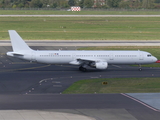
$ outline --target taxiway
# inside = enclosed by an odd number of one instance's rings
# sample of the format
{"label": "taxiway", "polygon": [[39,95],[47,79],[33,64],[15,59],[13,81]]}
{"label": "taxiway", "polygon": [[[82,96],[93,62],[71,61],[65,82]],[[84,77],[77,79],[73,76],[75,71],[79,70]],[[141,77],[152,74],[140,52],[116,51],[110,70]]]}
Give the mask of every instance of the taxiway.
{"label": "taxiway", "polygon": [[[82,94],[64,95],[60,93],[73,83],[79,80],[85,79],[96,78],[131,77],[160,77],[160,68],[143,68],[142,72],[137,70],[139,69],[136,67],[124,65],[119,66],[115,65],[111,65],[107,70],[102,71],[93,69],[89,69],[86,73],[79,71],[77,66],[65,65],[48,65],[32,63],[14,58],[8,57],[4,54],[8,51],[12,51],[11,46],[1,46],[0,49],[0,94],[0,118],[7,118],[6,114],[13,110],[12,115],[15,116],[23,116],[23,119],[27,119],[25,115],[25,117],[21,114],[25,111],[29,116],[28,111],[34,110],[35,113],[39,113],[39,118],[44,119],[43,114],[59,113],[57,114],[63,113],[60,117],[64,116],[64,113],[69,113],[66,118],[66,119],[71,120],[68,116],[72,116],[73,114],[87,116],[90,118],[98,120],[107,120],[105,119],[114,120],[157,120],[160,116],[160,112],[152,109],[130,98],[125,96],[125,94]],[[61,48],[66,49],[66,47],[38,46],[32,46],[33,49],[57,49]],[[75,47],[70,47],[71,49],[75,49]],[[50,118],[55,118],[55,115]],[[12,117],[11,120],[16,117]],[[38,111],[44,112],[40,113]]]}

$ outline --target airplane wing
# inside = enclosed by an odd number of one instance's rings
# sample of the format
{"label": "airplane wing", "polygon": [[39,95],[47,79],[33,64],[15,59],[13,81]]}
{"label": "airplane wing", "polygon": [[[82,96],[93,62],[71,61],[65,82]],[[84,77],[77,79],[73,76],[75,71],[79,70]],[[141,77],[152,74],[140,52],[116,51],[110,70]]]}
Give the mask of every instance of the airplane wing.
{"label": "airplane wing", "polygon": [[86,66],[94,67],[94,68],[103,70],[107,68],[108,66],[108,64],[106,60],[102,59],[87,58],[79,58],[75,59],[75,60],[70,62],[70,64],[75,65],[79,65],[80,67],[78,68],[82,71],[86,71],[86,67],[85,69]]}
{"label": "airplane wing", "polygon": [[105,62],[107,61],[103,59],[99,59],[87,58],[78,58],[77,60],[82,61],[86,62],[84,61],[91,62],[101,62],[101,61]]}
{"label": "airplane wing", "polygon": [[106,60],[102,59],[86,58],[79,58],[75,59],[75,60],[70,62],[70,64],[75,65],[81,65],[86,63],[87,64],[94,62],[96,63],[97,62],[108,62]]}

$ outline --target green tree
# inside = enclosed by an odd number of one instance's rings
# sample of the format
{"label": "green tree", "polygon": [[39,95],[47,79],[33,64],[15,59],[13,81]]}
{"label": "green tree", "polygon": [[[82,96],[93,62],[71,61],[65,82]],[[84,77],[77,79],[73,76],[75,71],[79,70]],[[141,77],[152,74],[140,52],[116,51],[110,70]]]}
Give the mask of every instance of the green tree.
{"label": "green tree", "polygon": [[130,7],[133,8],[140,8],[142,5],[140,0],[133,0],[131,1],[130,2]]}
{"label": "green tree", "polygon": [[12,3],[11,0],[2,0],[2,2],[1,2],[3,7],[5,8],[5,7],[9,8],[12,7]]}
{"label": "green tree", "polygon": [[58,7],[57,3],[55,1],[51,6],[51,7],[56,8]]}
{"label": "green tree", "polygon": [[84,0],[82,0],[78,2],[78,4],[82,9],[84,6]]}
{"label": "green tree", "polygon": [[11,0],[12,8],[24,8],[25,6],[28,2],[28,0]]}
{"label": "green tree", "polygon": [[49,0],[49,4],[50,3],[52,8],[55,8],[59,7],[59,0]]}
{"label": "green tree", "polygon": [[119,7],[119,2],[120,4],[121,0],[107,0],[107,5],[112,8],[116,8]]}
{"label": "green tree", "polygon": [[20,3],[16,6],[19,8],[23,8],[24,6],[24,4],[22,3]]}
{"label": "green tree", "polygon": [[153,8],[154,4],[153,6],[154,0],[143,0],[142,5],[143,8],[147,8],[148,9],[149,8]]}
{"label": "green tree", "polygon": [[160,3],[160,0],[155,0],[155,3]]}
{"label": "green tree", "polygon": [[100,1],[99,0],[94,3],[94,7],[99,8],[102,6]]}
{"label": "green tree", "polygon": [[128,1],[122,1],[119,3],[119,7],[122,8],[129,8],[130,6],[130,2]]}
{"label": "green tree", "polygon": [[73,0],[69,0],[68,3],[68,5],[73,6],[75,6],[75,1]]}
{"label": "green tree", "polygon": [[30,4],[31,7],[36,8],[42,8],[43,4],[41,1],[42,0],[32,0]]}
{"label": "green tree", "polygon": [[92,0],[84,0],[84,7],[89,8],[93,7],[94,1]]}
{"label": "green tree", "polygon": [[4,0],[0,0],[0,8],[4,8]]}
{"label": "green tree", "polygon": [[69,7],[68,2],[65,0],[58,0],[58,7],[63,8],[65,8]]}
{"label": "green tree", "polygon": [[42,0],[42,5],[43,3],[42,7],[46,8],[47,6],[48,4],[49,6],[49,1],[47,0]]}

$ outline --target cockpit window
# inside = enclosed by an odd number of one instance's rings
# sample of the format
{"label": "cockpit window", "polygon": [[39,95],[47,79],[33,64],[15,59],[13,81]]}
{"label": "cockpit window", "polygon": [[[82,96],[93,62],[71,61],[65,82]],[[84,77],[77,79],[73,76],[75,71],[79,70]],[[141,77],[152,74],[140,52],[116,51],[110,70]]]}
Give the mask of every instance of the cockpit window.
{"label": "cockpit window", "polygon": [[148,53],[147,57],[151,57],[153,55],[149,54]]}

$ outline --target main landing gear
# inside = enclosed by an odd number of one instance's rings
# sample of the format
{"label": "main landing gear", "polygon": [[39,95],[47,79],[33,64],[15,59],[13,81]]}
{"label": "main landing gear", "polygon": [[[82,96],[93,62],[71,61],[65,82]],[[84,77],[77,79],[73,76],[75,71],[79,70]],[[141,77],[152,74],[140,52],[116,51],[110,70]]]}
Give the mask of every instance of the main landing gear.
{"label": "main landing gear", "polygon": [[88,70],[84,67],[80,66],[79,69],[81,71],[86,72]]}
{"label": "main landing gear", "polygon": [[142,71],[141,65],[139,63],[139,71]]}

